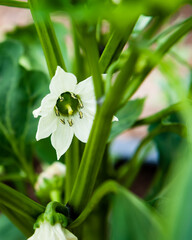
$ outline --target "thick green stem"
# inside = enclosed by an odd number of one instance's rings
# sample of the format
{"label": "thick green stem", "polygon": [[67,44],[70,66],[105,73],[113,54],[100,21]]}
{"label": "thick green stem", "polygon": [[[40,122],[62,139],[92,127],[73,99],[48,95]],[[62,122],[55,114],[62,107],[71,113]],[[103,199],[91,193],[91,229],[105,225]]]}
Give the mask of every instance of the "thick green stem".
{"label": "thick green stem", "polygon": [[116,30],[112,33],[108,42],[99,60],[99,62],[100,68],[102,73],[105,72],[112,61],[113,59],[117,58],[123,49],[123,48],[128,40],[129,37],[132,32],[133,29],[137,19],[130,23],[126,30],[123,34],[120,32]]}
{"label": "thick green stem", "polygon": [[125,90],[124,85],[130,78],[134,70],[134,68],[137,58],[137,54],[134,52],[129,58],[117,78],[113,86],[106,97],[106,99],[100,109],[98,109],[88,141],[85,148],[76,180],[68,203],[76,214],[80,213],[87,203],[93,190],[100,167],[106,144],[110,130],[111,125],[111,121],[113,116],[117,110],[121,100],[119,96],[123,94]]}
{"label": "thick green stem", "polygon": [[115,193],[118,192],[119,188],[119,185],[114,181],[107,181],[96,190],[93,195],[91,199],[88,203],[85,209],[84,210],[75,221],[74,220],[70,226],[68,227],[73,228],[74,228],[78,226],[83,222],[85,221],[85,220],[93,210],[98,204],[104,196],[111,193]]}
{"label": "thick green stem", "polygon": [[2,5],[10,7],[25,8],[29,8],[29,4],[26,2],[19,1],[13,0],[6,0],[8,1],[4,0],[0,0],[0,5]]}
{"label": "thick green stem", "polygon": [[74,137],[72,144],[70,147],[70,149],[66,152],[65,157],[66,169],[67,169],[66,173],[65,188],[65,202],[67,202],[68,201],[76,178],[79,167],[80,162],[79,155],[79,143],[78,139]]}
{"label": "thick green stem", "polygon": [[41,9],[38,0],[29,0],[29,4],[31,12],[37,31],[40,40],[44,53],[49,71],[51,77],[53,77],[55,73],[56,68],[59,64],[65,71],[66,69],[65,64],[59,46],[53,26],[49,16],[45,9]]}
{"label": "thick green stem", "polygon": [[35,223],[35,221],[39,214],[40,214],[44,211],[44,207],[41,205],[35,202],[29,198],[13,189],[9,187],[2,183],[0,183],[0,204],[2,204],[6,207],[19,214],[23,216],[30,221],[34,220]]}
{"label": "thick green stem", "polygon": [[100,68],[98,63],[99,59],[99,55],[98,48],[96,40],[96,36],[95,30],[87,30],[86,32],[84,31],[81,32],[81,36],[86,53],[87,57],[87,61],[88,61],[93,79],[94,86],[96,99],[98,100],[99,99],[103,96],[104,92],[104,87],[103,80],[102,80]]}

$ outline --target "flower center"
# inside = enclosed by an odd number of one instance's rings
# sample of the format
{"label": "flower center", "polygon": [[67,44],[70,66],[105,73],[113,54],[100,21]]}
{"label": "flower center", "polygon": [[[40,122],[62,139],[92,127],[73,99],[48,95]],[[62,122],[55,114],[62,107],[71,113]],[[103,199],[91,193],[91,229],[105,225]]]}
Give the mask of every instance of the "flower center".
{"label": "flower center", "polygon": [[62,93],[60,97],[57,100],[55,108],[55,112],[57,116],[61,116],[60,115],[67,117],[71,116],[77,112],[78,112],[81,107],[82,109],[82,104],[80,99],[79,98],[79,97],[74,94],[69,92],[64,92],[66,93]]}

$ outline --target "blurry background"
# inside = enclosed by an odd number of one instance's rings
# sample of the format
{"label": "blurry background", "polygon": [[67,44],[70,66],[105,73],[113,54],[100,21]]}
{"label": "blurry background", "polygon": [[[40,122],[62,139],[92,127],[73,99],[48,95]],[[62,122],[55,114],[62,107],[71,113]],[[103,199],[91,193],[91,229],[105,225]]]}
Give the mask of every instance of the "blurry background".
{"label": "blurry background", "polygon": [[[34,28],[31,24],[33,21],[29,10],[0,6],[0,42],[8,38],[13,38],[21,40],[25,45],[26,55],[30,55],[30,63],[27,57],[22,57],[21,62],[22,65],[29,69],[33,64],[33,69],[42,70],[47,73],[46,63]],[[165,79],[165,76],[156,68],[147,78],[132,99],[139,98],[146,98],[144,108],[140,118],[145,117],[157,112],[163,108],[178,101],[177,96],[171,90],[171,83]],[[127,161],[132,156],[140,141],[147,133],[147,127],[137,127],[136,129],[130,130],[125,132],[115,139],[111,146],[111,152],[113,161],[116,162]],[[178,73],[183,84],[187,86],[189,84],[191,76],[192,58],[192,52],[191,43],[192,33],[187,36],[175,46],[167,58],[174,59],[177,73]],[[154,142],[146,158],[146,161],[137,179],[133,185],[132,190],[141,197],[145,195],[147,189],[151,182],[156,171],[159,158],[159,151],[157,151],[157,146]],[[67,56],[69,62],[71,61],[74,49],[71,39],[70,24],[69,20],[65,17],[57,15],[52,17],[56,23],[55,28],[59,39],[63,54]],[[14,230],[17,237],[15,240],[23,238],[22,236],[14,226],[10,227],[11,224],[5,216],[0,215],[0,237],[4,236],[3,240],[11,239]],[[190,4],[181,9],[170,19],[169,24],[171,25],[192,15],[192,8]],[[166,94],[169,89],[169,96]],[[168,28],[167,24],[164,28]],[[31,38],[31,42],[27,41]]]}

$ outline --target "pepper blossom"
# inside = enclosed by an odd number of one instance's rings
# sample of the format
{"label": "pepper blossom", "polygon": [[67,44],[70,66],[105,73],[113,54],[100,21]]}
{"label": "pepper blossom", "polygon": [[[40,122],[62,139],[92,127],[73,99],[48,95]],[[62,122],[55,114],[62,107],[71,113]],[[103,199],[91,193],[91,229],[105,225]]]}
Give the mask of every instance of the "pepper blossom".
{"label": "pepper blossom", "polygon": [[[96,111],[96,102],[93,85],[92,76],[77,84],[77,80],[74,74],[66,72],[60,67],[58,66],[55,74],[51,81],[49,88],[51,92],[45,96],[41,102],[41,106],[33,111],[34,118],[40,116],[36,137],[37,141],[41,139],[49,137],[51,134],[51,142],[56,151],[58,159],[66,152],[72,142],[73,134],[82,142],[86,143],[88,139],[93,122]],[[113,121],[118,120],[114,116]]]}
{"label": "pepper blossom", "polygon": [[41,223],[39,228],[36,228],[35,233],[27,240],[59,240],[57,239],[64,240],[78,240],[76,236],[74,235],[69,231],[65,228],[62,227],[60,223],[56,223],[55,225],[51,225],[49,222],[45,221],[42,223]]}

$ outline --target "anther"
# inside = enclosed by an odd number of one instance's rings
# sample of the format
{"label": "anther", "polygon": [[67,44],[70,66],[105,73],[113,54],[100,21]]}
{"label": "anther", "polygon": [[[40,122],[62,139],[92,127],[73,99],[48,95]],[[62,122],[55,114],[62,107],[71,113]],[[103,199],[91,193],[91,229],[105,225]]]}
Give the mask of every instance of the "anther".
{"label": "anther", "polygon": [[61,102],[65,100],[64,99],[61,95],[59,98]]}
{"label": "anther", "polygon": [[69,124],[70,128],[73,124],[73,123],[72,119],[68,120],[67,120]]}
{"label": "anther", "polygon": [[56,116],[60,116],[60,114],[58,110],[57,106],[55,106],[55,110]]}
{"label": "anther", "polygon": [[64,124],[65,124],[65,120],[64,119],[60,119],[61,123]]}
{"label": "anther", "polygon": [[83,108],[84,107],[82,102],[81,99],[78,98],[78,101],[81,108]]}
{"label": "anther", "polygon": [[83,118],[83,114],[80,110],[79,112],[79,116],[81,120]]}
{"label": "anther", "polygon": [[77,99],[76,95],[74,93],[70,93],[72,98]]}

